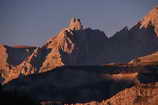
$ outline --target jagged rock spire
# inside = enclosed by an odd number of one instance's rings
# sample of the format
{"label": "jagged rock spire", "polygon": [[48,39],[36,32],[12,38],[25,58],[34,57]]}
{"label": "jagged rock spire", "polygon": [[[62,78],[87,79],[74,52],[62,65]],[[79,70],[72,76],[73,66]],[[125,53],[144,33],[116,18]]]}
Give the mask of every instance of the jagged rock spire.
{"label": "jagged rock spire", "polygon": [[83,27],[79,18],[72,18],[70,21],[69,28],[72,30],[81,30]]}
{"label": "jagged rock spire", "polygon": [[158,7],[154,8],[142,19],[140,28],[146,28],[150,26],[154,27],[155,32],[158,36]]}

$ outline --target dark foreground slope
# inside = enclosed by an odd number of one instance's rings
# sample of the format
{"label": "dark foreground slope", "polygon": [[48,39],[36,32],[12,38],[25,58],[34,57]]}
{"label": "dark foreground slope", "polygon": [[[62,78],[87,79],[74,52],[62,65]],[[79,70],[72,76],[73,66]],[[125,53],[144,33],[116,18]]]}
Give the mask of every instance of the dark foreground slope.
{"label": "dark foreground slope", "polygon": [[3,105],[40,105],[40,103],[39,102],[32,99],[30,95],[29,97],[27,94],[24,94],[20,92],[21,93],[14,91],[4,91],[0,85],[0,104]]}
{"label": "dark foreground slope", "polygon": [[[127,88],[131,88],[132,86],[139,85],[142,83],[148,84],[147,83],[157,82],[158,80],[158,70],[157,66],[150,65],[146,66],[121,65],[109,65],[105,66],[67,66],[59,67],[51,71],[45,73],[37,74],[29,75],[31,76],[22,77],[16,80],[14,80],[3,86],[4,90],[14,90],[27,93],[35,99],[40,101],[41,103],[46,104],[51,103],[66,104],[73,104],[82,103],[87,104],[85,103],[95,102],[97,103],[107,99],[113,96],[119,92]],[[126,95],[124,96],[121,97],[126,97]],[[98,104],[101,105],[103,104]]]}

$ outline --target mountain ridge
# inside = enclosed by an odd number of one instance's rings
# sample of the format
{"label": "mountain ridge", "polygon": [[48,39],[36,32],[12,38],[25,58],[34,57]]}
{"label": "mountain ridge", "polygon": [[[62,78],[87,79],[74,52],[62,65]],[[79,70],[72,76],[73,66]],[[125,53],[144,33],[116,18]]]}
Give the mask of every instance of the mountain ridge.
{"label": "mountain ridge", "polygon": [[[0,60],[2,60],[4,65],[1,66],[1,75],[4,75],[1,77],[5,78],[10,78],[9,81],[13,77],[8,75],[13,75],[9,72],[19,72],[14,74],[18,77],[20,75],[28,75],[33,73],[37,73],[46,72],[60,66],[67,65],[102,65],[110,63],[127,63],[133,59],[138,57],[147,55],[156,52],[158,49],[158,39],[157,34],[155,30],[155,26],[157,29],[157,23],[149,25],[149,20],[155,20],[155,16],[157,17],[158,13],[156,7],[156,13],[154,9],[144,17],[143,21],[140,21],[129,30],[126,26],[121,30],[112,36],[113,37],[108,38],[103,31],[93,29],[89,28],[84,28],[80,19],[76,18],[71,19],[68,26],[64,28],[56,35],[46,41],[46,43],[40,47],[34,48],[28,55],[23,53],[19,54],[14,50],[21,49],[19,48],[9,48],[11,52],[15,52],[14,55],[9,54],[9,58],[4,58],[8,56],[8,52],[3,51],[5,56],[0,56]],[[19,55],[24,55],[21,61],[16,60]],[[7,60],[11,58],[11,64],[14,63],[12,67]],[[2,69],[6,68],[9,70],[2,70]],[[9,67],[5,65],[9,63]],[[153,18],[148,19],[148,17],[153,17]],[[5,77],[4,74],[7,76]],[[154,17],[153,16],[154,13]]]}

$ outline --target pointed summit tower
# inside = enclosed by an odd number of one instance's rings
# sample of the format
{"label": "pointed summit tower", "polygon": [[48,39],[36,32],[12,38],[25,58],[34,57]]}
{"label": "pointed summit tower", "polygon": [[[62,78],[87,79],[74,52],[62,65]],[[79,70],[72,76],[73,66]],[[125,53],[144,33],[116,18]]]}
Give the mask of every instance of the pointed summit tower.
{"label": "pointed summit tower", "polygon": [[79,30],[83,29],[83,27],[79,18],[72,18],[70,21],[69,28],[72,30]]}
{"label": "pointed summit tower", "polygon": [[157,7],[155,8],[154,8],[142,19],[140,28],[147,28],[151,26],[153,27],[155,32],[157,35],[158,37],[158,7]]}

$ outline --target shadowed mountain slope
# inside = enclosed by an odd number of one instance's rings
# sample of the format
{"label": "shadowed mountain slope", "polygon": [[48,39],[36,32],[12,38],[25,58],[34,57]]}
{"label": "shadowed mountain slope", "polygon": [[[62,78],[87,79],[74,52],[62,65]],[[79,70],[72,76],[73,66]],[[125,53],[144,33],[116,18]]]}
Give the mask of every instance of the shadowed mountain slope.
{"label": "shadowed mountain slope", "polygon": [[4,86],[3,88],[5,91],[10,90],[8,91],[14,90],[28,93],[35,99],[40,101],[44,103],[55,102],[59,102],[64,104],[68,103],[70,104],[75,103],[73,104],[81,103],[98,102],[105,100],[113,96],[119,92],[127,88],[129,88],[133,86],[138,85],[141,83],[146,83],[157,82],[158,80],[158,69],[156,68],[150,67],[150,65],[146,66],[121,65],[116,65],[112,66],[108,65],[110,66],[67,66],[59,67],[51,71],[39,74],[35,74],[28,76],[20,77],[19,79],[13,80]]}

